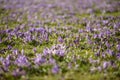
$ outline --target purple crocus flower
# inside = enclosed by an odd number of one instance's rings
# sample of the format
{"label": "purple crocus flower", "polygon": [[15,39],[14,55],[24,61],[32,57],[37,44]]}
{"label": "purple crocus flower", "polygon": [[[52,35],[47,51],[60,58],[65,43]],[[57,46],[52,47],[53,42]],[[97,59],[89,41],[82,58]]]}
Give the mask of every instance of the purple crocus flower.
{"label": "purple crocus flower", "polygon": [[119,60],[120,58],[120,54],[119,52],[116,56]]}
{"label": "purple crocus flower", "polygon": [[81,33],[85,32],[81,29],[77,32]]}
{"label": "purple crocus flower", "polygon": [[17,33],[20,29],[20,27],[16,27],[14,30],[14,33]]}
{"label": "purple crocus flower", "polygon": [[25,42],[29,42],[32,41],[32,36],[28,31],[24,33],[24,40]]}
{"label": "purple crocus flower", "polygon": [[37,51],[37,49],[35,48],[33,48],[33,52],[36,53]]}
{"label": "purple crocus flower", "polygon": [[55,64],[52,69],[52,73],[55,74],[57,74],[59,71],[59,66]]}
{"label": "purple crocus flower", "polygon": [[40,28],[36,28],[36,31],[42,33],[43,34],[47,31],[43,28],[41,26]]}
{"label": "purple crocus flower", "polygon": [[49,59],[49,63],[54,64],[56,63],[55,59],[51,58]]}
{"label": "purple crocus flower", "polygon": [[104,35],[103,31],[102,33],[101,31],[98,35],[99,38],[102,38]]}
{"label": "purple crocus flower", "polygon": [[103,69],[104,69],[108,68],[109,64],[110,63],[106,61],[104,62],[103,63]]}
{"label": "purple crocus flower", "polygon": [[74,40],[74,42],[77,46],[79,43],[79,37],[75,37],[77,38]]}
{"label": "purple crocus flower", "polygon": [[106,32],[105,32],[107,36],[111,35],[111,31],[110,30],[106,30]]}
{"label": "purple crocus flower", "polygon": [[51,52],[53,55],[64,56],[66,51],[65,48],[66,47],[62,44],[58,44],[54,46],[52,46],[51,51],[53,52]]}
{"label": "purple crocus flower", "polygon": [[29,66],[30,64],[30,63],[25,55],[18,55],[17,59],[15,60],[15,64],[19,66]]}
{"label": "purple crocus flower", "polygon": [[10,64],[10,60],[8,59],[4,59],[2,62],[4,66],[4,67],[8,67]]}
{"label": "purple crocus flower", "polygon": [[47,48],[46,47],[43,51],[44,56],[50,55],[49,54],[49,49]]}
{"label": "purple crocus flower", "polygon": [[98,38],[98,34],[94,34],[93,38],[95,39]]}
{"label": "purple crocus flower", "polygon": [[0,62],[1,62],[5,59],[3,57],[0,57]]}
{"label": "purple crocus flower", "polygon": [[63,57],[65,55],[65,51],[63,50],[57,50],[56,53],[57,55]]}
{"label": "purple crocus flower", "polygon": [[0,36],[0,43],[2,43],[2,38]]}
{"label": "purple crocus flower", "polygon": [[97,57],[100,56],[100,51],[99,51],[95,53],[95,57],[96,55]]}
{"label": "purple crocus flower", "polygon": [[58,37],[58,41],[61,43],[63,43],[65,41],[61,38],[63,37]]}
{"label": "purple crocus flower", "polygon": [[10,61],[11,57],[9,54],[5,59],[1,57],[0,60],[0,61],[2,64],[3,65],[3,69],[5,72],[9,71],[9,67],[11,63]]}
{"label": "purple crocus flower", "polygon": [[6,29],[6,33],[10,33],[14,30],[11,29]]}
{"label": "purple crocus flower", "polygon": [[88,22],[86,28],[87,33],[88,32],[92,32],[93,31],[91,27],[90,26],[90,22]]}
{"label": "purple crocus flower", "polygon": [[107,41],[105,44],[107,47],[108,48],[112,47],[111,46]]}
{"label": "purple crocus flower", "polygon": [[119,44],[116,46],[118,51],[120,51],[120,44]]}
{"label": "purple crocus flower", "polygon": [[37,65],[39,65],[46,62],[46,59],[40,54],[36,54],[36,57],[34,59],[34,63]]}
{"label": "purple crocus flower", "polygon": [[44,38],[47,43],[49,41],[49,37],[47,33]]}
{"label": "purple crocus flower", "polygon": [[25,37],[25,42],[29,42],[32,41],[32,37],[30,35]]}
{"label": "purple crocus flower", "polygon": [[120,25],[120,23],[116,24],[114,22],[114,27],[113,25],[114,29],[118,29]]}
{"label": "purple crocus flower", "polygon": [[34,30],[37,28],[30,28],[30,30],[28,30],[32,33],[36,31]]}
{"label": "purple crocus flower", "polygon": [[91,32],[92,30],[92,28],[90,27],[86,27],[87,32]]}
{"label": "purple crocus flower", "polygon": [[12,72],[12,75],[18,77],[16,76],[21,76],[26,74],[26,72],[20,68],[17,69]]}
{"label": "purple crocus flower", "polygon": [[15,49],[11,52],[15,55],[19,54],[18,53],[18,50],[16,49]]}
{"label": "purple crocus flower", "polygon": [[106,57],[105,53],[102,53],[102,58],[105,58]]}
{"label": "purple crocus flower", "polygon": [[115,54],[112,50],[108,49],[107,51],[109,55],[110,54],[112,56]]}
{"label": "purple crocus flower", "polygon": [[9,50],[13,48],[11,47],[13,46],[9,45],[7,46]]}
{"label": "purple crocus flower", "polygon": [[107,24],[108,22],[108,20],[103,20],[103,22],[102,20],[103,24]]}
{"label": "purple crocus flower", "polygon": [[97,63],[101,63],[100,62],[99,58],[98,60],[94,60],[91,58],[89,58],[89,62],[93,64],[95,63],[99,64]]}

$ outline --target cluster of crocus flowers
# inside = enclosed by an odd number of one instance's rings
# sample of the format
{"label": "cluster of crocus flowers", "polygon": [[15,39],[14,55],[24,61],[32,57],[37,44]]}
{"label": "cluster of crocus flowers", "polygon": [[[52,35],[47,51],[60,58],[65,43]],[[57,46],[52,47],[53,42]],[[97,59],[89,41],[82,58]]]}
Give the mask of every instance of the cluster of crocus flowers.
{"label": "cluster of crocus flowers", "polygon": [[[87,70],[91,72],[107,72],[111,71],[113,72],[119,70],[120,64],[119,66],[120,56],[120,20],[118,16],[112,16],[112,11],[116,13],[114,15],[118,14],[120,10],[119,6],[119,2],[112,3],[112,0],[74,0],[74,4],[72,0],[64,0],[64,2],[60,0],[52,0],[54,1],[46,0],[2,0],[0,3],[0,14],[1,12],[0,19],[0,78],[2,73],[6,75],[10,73],[15,76],[20,76],[25,75],[31,71],[30,73],[34,74],[34,72],[43,73],[47,73],[47,74],[51,73],[56,74],[72,71],[79,71],[79,72],[87,66]],[[105,14],[111,14],[111,15],[107,16]]]}

